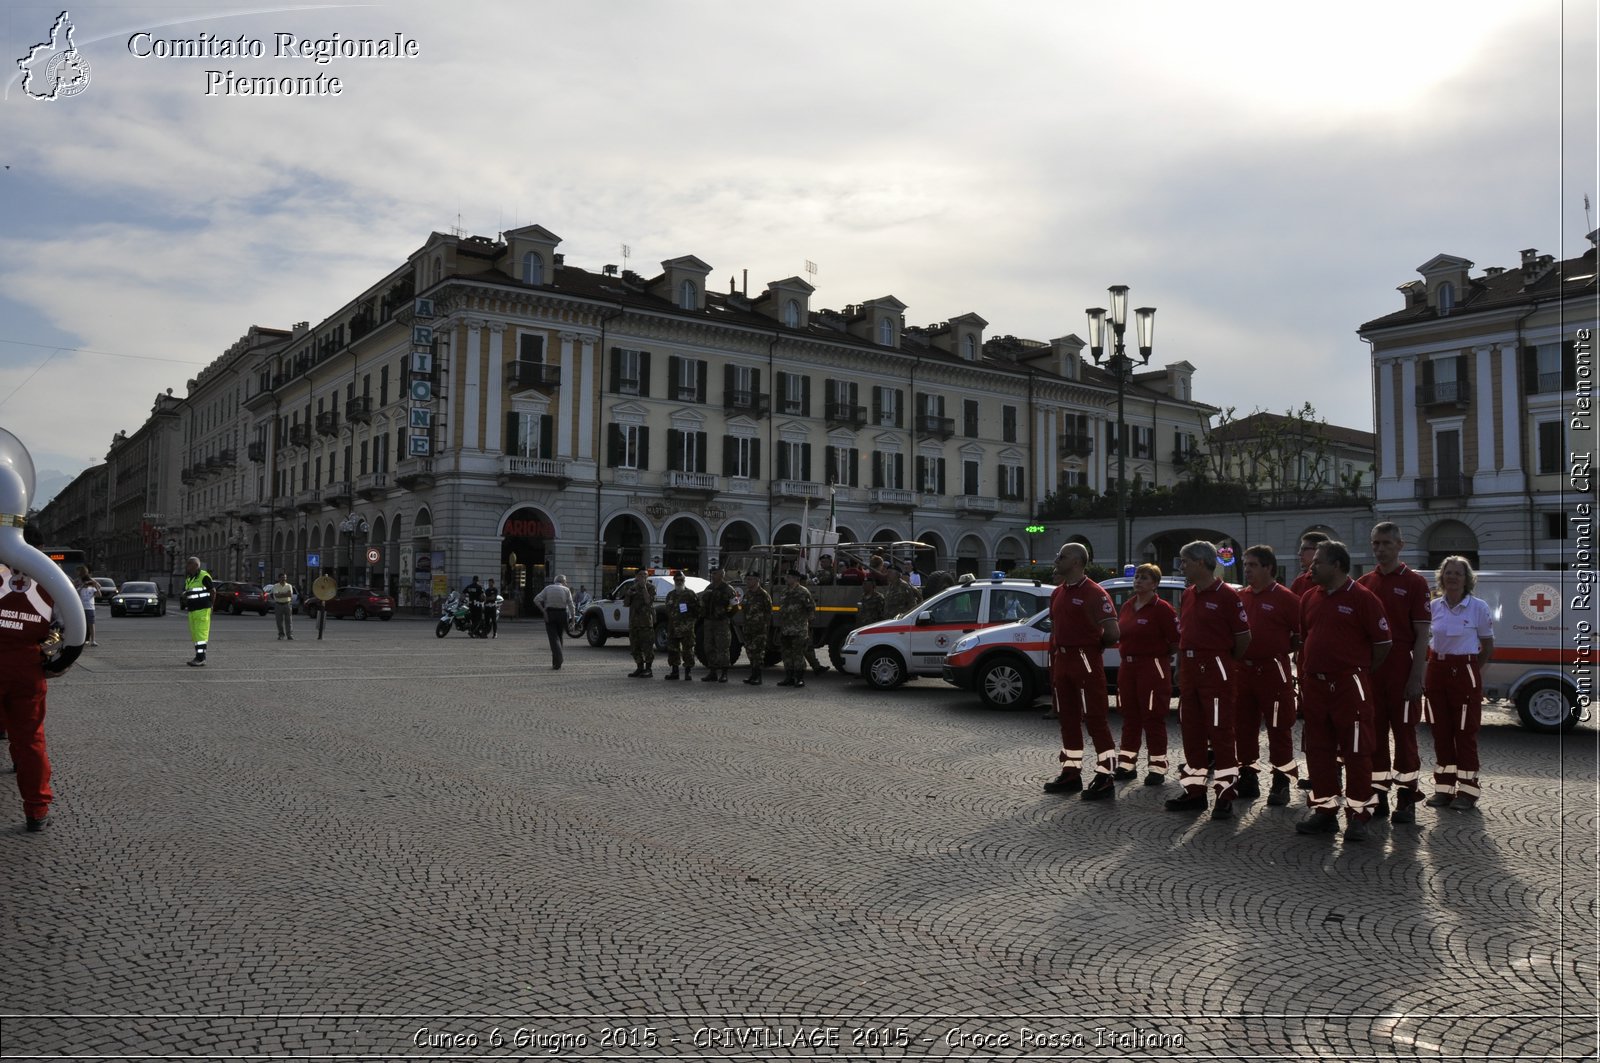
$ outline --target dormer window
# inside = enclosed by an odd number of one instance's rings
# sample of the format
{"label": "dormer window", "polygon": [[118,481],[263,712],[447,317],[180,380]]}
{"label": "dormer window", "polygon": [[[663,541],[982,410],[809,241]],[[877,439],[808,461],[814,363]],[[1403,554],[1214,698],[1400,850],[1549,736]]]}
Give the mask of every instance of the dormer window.
{"label": "dormer window", "polygon": [[878,341],[881,345],[892,346],[894,342],[894,328],[892,319],[886,316],[879,319]]}
{"label": "dormer window", "polygon": [[693,280],[685,280],[680,284],[679,299],[679,308],[686,310],[694,310],[698,308],[697,292]]}
{"label": "dormer window", "polygon": [[524,283],[535,285],[544,284],[544,263],[542,258],[538,253],[530,251],[523,256],[522,269]]}
{"label": "dormer window", "polygon": [[1439,286],[1437,296],[1438,312],[1441,317],[1447,315],[1452,311],[1455,299],[1455,289],[1453,283],[1445,282]]}
{"label": "dormer window", "polygon": [[977,357],[977,346],[976,339],[972,334],[967,334],[963,339],[963,357],[969,361],[976,361]]}
{"label": "dormer window", "polygon": [[793,299],[788,299],[784,305],[784,314],[783,319],[786,326],[792,328],[798,328],[800,320],[800,308],[798,302]]}

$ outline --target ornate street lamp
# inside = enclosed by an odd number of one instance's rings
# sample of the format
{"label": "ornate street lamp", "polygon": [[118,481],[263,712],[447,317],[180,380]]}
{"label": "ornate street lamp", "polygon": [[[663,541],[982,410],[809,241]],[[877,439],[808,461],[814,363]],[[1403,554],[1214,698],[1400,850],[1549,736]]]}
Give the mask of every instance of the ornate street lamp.
{"label": "ornate street lamp", "polygon": [[[366,536],[369,530],[368,522],[362,517],[352,512],[339,526],[340,530],[346,537],[347,554],[346,575],[347,582],[353,586],[356,582],[353,572],[355,566],[353,557],[354,541],[357,535]],[[364,577],[361,584],[365,585],[366,581]]]}
{"label": "ornate street lamp", "polygon": [[[1117,470],[1116,514],[1117,518],[1116,574],[1121,575],[1126,564],[1128,552],[1126,506],[1127,500],[1126,465],[1127,446],[1124,408],[1126,387],[1133,370],[1133,359],[1126,354],[1124,338],[1127,319],[1128,285],[1114,285],[1109,288],[1111,309],[1091,308],[1087,309],[1090,351],[1095,363],[1110,372],[1116,382]],[[1142,307],[1135,310],[1139,365],[1147,365],[1152,353],[1154,307]],[[1108,317],[1113,335],[1112,352],[1108,359],[1105,355],[1105,333]]]}

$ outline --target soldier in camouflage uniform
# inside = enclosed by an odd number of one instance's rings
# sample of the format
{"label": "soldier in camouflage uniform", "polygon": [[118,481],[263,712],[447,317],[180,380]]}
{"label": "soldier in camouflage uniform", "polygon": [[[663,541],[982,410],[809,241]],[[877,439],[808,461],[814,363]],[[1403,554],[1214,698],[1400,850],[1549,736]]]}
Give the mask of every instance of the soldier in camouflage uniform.
{"label": "soldier in camouflage uniform", "polygon": [[803,687],[806,662],[806,652],[811,646],[811,618],[815,608],[814,599],[804,583],[802,573],[792,568],[787,576],[787,586],[778,599],[779,613],[779,633],[787,677],[778,686]]}
{"label": "soldier in camouflage uniform", "polygon": [[714,566],[710,571],[710,586],[699,595],[699,608],[702,619],[702,635],[704,654],[708,670],[701,680],[726,682],[730,663],[731,631],[729,624],[734,608],[735,593],[731,585],[725,582],[723,570]]}
{"label": "soldier in camouflage uniform", "polygon": [[887,599],[879,590],[876,580],[869,578],[864,582],[862,598],[858,604],[856,617],[853,625],[854,629],[888,618]]}
{"label": "soldier in camouflage uniform", "polygon": [[669,663],[672,669],[665,679],[677,681],[680,677],[680,661],[682,666],[682,679],[690,678],[695,658],[695,626],[699,613],[699,600],[695,593],[686,587],[686,577],[681,570],[674,573],[674,589],[665,597]]}
{"label": "soldier in camouflage uniform", "polygon": [[891,581],[885,593],[885,606],[889,617],[899,617],[914,609],[921,601],[921,593],[906,580],[904,571],[897,565],[890,565]]}
{"label": "soldier in camouflage uniform", "polygon": [[772,615],[772,599],[761,583],[760,573],[753,570],[746,574],[746,581],[740,611],[741,638],[750,662],[750,676],[743,681],[750,685],[761,685]]}
{"label": "soldier in camouflage uniform", "polygon": [[636,662],[636,669],[628,677],[647,678],[652,677],[655,638],[654,587],[648,576],[641,573],[635,577],[624,601],[629,606],[629,639],[631,652]]}

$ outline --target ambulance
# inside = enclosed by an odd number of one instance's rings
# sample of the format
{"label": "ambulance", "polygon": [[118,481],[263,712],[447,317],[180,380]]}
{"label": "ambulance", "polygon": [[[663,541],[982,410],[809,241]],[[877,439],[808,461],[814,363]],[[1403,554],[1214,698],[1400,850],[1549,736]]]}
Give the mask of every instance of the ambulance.
{"label": "ambulance", "polygon": [[1552,733],[1571,731],[1579,722],[1589,719],[1595,688],[1597,618],[1594,573],[1590,570],[1540,571],[1480,571],[1473,594],[1487,602],[1496,628],[1493,657],[1484,670],[1485,700],[1504,699],[1512,704],[1524,727],[1537,732]]}

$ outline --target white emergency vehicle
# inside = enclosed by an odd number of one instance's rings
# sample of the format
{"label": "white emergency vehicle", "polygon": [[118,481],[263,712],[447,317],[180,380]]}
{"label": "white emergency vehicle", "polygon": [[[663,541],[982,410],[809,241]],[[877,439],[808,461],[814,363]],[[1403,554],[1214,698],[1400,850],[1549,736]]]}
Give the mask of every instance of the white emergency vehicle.
{"label": "white emergency vehicle", "polygon": [[1556,571],[1480,571],[1473,594],[1487,602],[1495,627],[1494,655],[1484,671],[1485,698],[1511,701],[1524,727],[1546,733],[1569,731],[1588,717],[1595,690],[1597,614],[1593,573],[1578,570]]}

